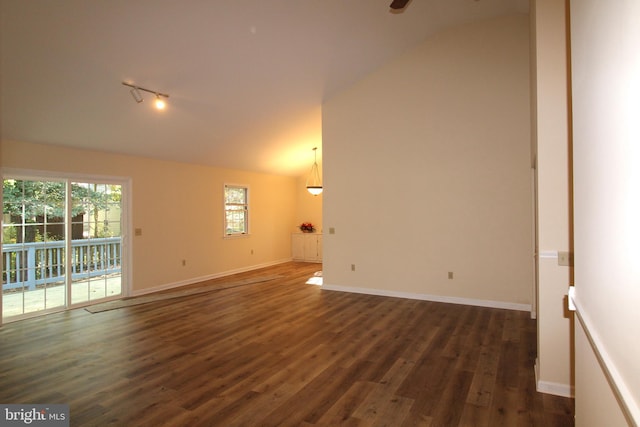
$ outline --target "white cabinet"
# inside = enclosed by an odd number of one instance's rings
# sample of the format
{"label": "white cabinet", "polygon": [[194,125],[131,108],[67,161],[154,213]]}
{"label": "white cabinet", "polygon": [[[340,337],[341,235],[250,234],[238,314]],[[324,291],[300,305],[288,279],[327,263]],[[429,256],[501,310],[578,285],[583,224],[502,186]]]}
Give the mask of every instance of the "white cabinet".
{"label": "white cabinet", "polygon": [[291,243],[292,251],[292,259],[296,261],[303,261],[305,258],[305,234],[292,234],[292,245]]}
{"label": "white cabinet", "polygon": [[292,236],[292,257],[295,261],[318,262],[322,262],[322,235],[314,233],[294,233]]}

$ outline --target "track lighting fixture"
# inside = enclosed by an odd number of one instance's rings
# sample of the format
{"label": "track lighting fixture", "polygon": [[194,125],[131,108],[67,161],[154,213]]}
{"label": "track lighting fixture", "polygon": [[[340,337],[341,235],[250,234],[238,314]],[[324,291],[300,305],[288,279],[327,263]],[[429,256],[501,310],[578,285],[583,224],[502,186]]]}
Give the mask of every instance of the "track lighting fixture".
{"label": "track lighting fixture", "polygon": [[130,92],[132,96],[137,103],[142,103],[144,100],[140,91],[151,93],[155,95],[155,100],[154,104],[157,109],[162,110],[166,108],[166,102],[164,98],[169,98],[169,95],[164,93],[159,92],[148,89],[126,82],[122,82],[122,84],[128,87],[132,88]]}

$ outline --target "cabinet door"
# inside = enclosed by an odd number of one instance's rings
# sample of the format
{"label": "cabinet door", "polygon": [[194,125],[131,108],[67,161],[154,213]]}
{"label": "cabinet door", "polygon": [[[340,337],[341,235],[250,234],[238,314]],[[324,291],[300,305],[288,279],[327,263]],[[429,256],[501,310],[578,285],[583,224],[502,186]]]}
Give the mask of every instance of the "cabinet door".
{"label": "cabinet door", "polygon": [[312,234],[308,234],[303,237],[305,237],[304,249],[305,255],[305,261],[317,261],[317,236]]}
{"label": "cabinet door", "polygon": [[322,235],[318,235],[317,238],[317,260],[318,262],[322,262],[323,254],[323,237]]}
{"label": "cabinet door", "polygon": [[291,244],[292,252],[292,259],[298,261],[305,261],[305,239],[303,234],[292,234],[292,246]]}

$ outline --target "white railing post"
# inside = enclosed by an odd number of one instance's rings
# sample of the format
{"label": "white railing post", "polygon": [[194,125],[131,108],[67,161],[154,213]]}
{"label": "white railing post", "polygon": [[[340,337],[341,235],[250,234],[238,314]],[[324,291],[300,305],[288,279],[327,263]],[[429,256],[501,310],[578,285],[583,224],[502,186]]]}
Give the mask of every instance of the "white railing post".
{"label": "white railing post", "polygon": [[28,286],[29,290],[35,290],[36,282],[36,248],[33,246],[29,246],[27,249],[27,266],[26,273],[27,279],[24,283]]}

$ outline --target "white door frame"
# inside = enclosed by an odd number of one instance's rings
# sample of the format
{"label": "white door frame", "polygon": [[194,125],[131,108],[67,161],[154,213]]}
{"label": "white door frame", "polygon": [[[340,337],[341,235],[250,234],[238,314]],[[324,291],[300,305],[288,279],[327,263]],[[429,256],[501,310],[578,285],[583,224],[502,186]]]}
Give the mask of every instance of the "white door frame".
{"label": "white door frame", "polygon": [[[100,302],[131,296],[132,260],[131,236],[132,234],[132,197],[131,193],[132,185],[131,178],[125,177],[83,174],[9,168],[2,168],[1,173],[3,179],[12,178],[30,180],[63,180],[67,182],[97,182],[107,184],[120,185],[122,190],[121,209],[121,283],[122,293],[116,297],[100,299]],[[95,300],[76,304],[71,304],[69,289],[67,289],[67,301],[64,307],[24,314],[11,319],[11,321],[77,308],[94,304]],[[2,306],[2,292],[0,292],[0,309]],[[0,326],[4,320],[0,315]],[[3,192],[0,188],[0,198]],[[0,238],[0,250],[2,249]]]}

